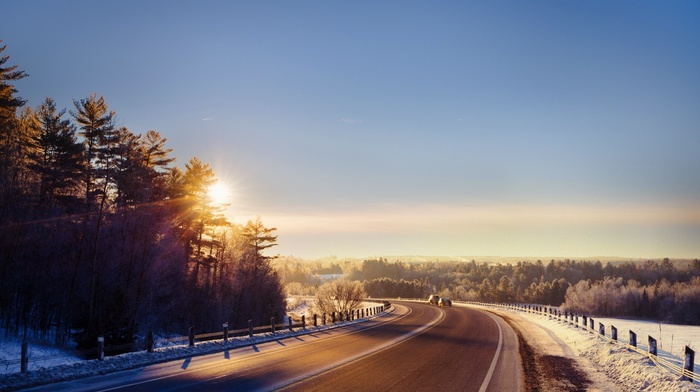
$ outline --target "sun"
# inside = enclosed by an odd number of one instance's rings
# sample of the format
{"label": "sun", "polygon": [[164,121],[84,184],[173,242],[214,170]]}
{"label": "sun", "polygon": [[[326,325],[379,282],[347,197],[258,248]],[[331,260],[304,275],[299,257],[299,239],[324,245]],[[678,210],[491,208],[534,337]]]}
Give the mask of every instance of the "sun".
{"label": "sun", "polygon": [[208,187],[207,195],[211,203],[215,205],[220,205],[229,204],[231,195],[230,187],[225,184],[226,183],[218,182]]}

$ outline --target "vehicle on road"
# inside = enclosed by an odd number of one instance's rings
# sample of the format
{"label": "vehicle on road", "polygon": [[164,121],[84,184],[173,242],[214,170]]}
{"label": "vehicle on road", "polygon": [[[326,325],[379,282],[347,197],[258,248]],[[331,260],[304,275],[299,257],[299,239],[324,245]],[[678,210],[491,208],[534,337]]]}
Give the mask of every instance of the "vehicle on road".
{"label": "vehicle on road", "polygon": [[438,295],[429,295],[428,299],[428,303],[432,305],[438,305],[440,298]]}
{"label": "vehicle on road", "polygon": [[448,298],[440,298],[438,302],[438,306],[441,307],[452,307],[452,303],[450,299]]}

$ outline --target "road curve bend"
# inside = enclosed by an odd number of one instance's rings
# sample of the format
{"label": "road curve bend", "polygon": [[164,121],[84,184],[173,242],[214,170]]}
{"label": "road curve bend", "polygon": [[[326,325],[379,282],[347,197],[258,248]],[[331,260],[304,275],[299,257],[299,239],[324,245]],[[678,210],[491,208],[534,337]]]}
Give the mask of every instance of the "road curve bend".
{"label": "road curve bend", "polygon": [[60,383],[32,389],[38,391],[261,391],[275,390],[296,391],[367,391],[371,390],[394,391],[521,391],[522,381],[517,337],[509,325],[500,318],[483,310],[459,305],[449,308],[441,308],[418,302],[396,301],[388,314],[368,321],[333,329],[230,350],[221,353],[189,358],[116,373]]}

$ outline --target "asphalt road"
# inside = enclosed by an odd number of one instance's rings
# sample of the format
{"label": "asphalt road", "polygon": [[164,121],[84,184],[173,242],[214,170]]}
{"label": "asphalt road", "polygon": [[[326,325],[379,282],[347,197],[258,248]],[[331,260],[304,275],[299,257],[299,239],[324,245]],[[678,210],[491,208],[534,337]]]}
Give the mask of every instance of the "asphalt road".
{"label": "asphalt road", "polygon": [[520,391],[522,385],[516,335],[504,320],[484,311],[466,307],[439,308],[421,303],[395,302],[389,315],[353,325],[199,357],[165,363],[138,369],[45,386],[32,390],[71,391],[257,391],[275,390],[300,391],[407,391]]}

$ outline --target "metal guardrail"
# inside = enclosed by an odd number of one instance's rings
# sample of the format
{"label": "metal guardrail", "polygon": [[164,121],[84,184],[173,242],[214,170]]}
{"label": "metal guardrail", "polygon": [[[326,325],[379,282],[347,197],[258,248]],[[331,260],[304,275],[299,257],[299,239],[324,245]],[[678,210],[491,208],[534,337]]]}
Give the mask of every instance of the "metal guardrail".
{"label": "metal guardrail", "polygon": [[[279,323],[245,328],[227,331],[228,339],[232,338],[276,331],[299,329],[314,326],[314,321],[320,321],[320,325],[327,325],[336,324],[340,322],[356,320],[365,317],[375,315],[388,308],[391,304],[386,301],[368,300],[363,302],[377,303],[377,306],[368,306],[358,310],[356,314],[344,314],[336,319],[336,315],[323,315],[329,317],[319,320],[315,320],[310,324],[303,318],[296,323],[290,316],[291,323]],[[147,350],[147,344],[145,339],[140,341],[121,345],[104,347],[104,353],[124,352],[125,350],[134,352]],[[190,342],[190,336],[186,335],[160,339],[154,343],[174,343],[178,346],[187,346]],[[224,338],[224,330],[194,335],[194,340],[199,342]],[[32,363],[70,358],[64,354],[54,355],[30,356]],[[0,368],[7,368],[22,364],[22,358],[10,359],[0,360]],[[90,349],[75,351],[76,356],[88,357],[100,354],[99,347]],[[132,350],[139,347],[139,350]]]}
{"label": "metal guardrail", "polygon": [[[650,359],[656,365],[667,370],[673,374],[678,374],[681,380],[687,380],[693,382],[700,382],[700,374],[687,369],[683,366],[677,364],[684,361],[680,357],[676,363],[661,356],[652,354],[648,346],[641,344],[635,346],[628,342],[613,339],[590,326],[585,322],[583,316],[577,316],[582,318],[581,326],[565,317],[563,318],[566,323],[582,329],[594,334],[598,337],[607,341],[635,352]],[[547,316],[551,319],[561,320],[561,313],[551,313],[552,307],[542,306],[537,306],[525,310],[522,304],[518,306],[510,304],[487,303],[481,302],[463,302],[463,303],[489,307],[505,308],[518,311],[538,314]]]}

